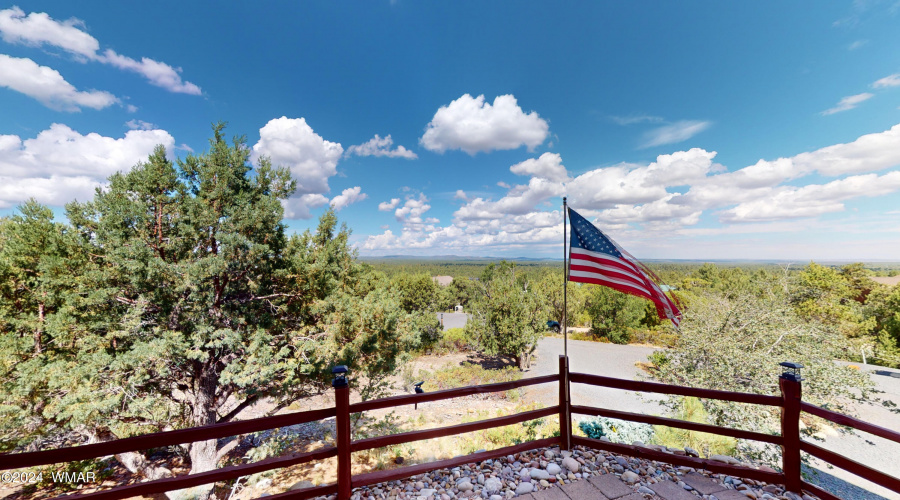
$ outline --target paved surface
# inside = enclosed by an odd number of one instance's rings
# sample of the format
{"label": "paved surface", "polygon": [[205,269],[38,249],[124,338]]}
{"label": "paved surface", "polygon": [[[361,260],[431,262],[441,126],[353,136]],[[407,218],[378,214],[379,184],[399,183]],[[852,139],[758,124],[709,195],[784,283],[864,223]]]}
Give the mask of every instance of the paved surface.
{"label": "paved surface", "polygon": [[[891,475],[900,478],[900,444],[863,432],[857,432],[857,436],[842,434],[826,436],[824,443],[816,442],[817,445],[845,456],[862,464]],[[818,477],[813,476],[812,481],[842,497],[866,500],[876,500],[882,498],[900,500],[900,494],[891,491],[838,468],[830,468],[826,462],[812,459],[812,474],[818,473]],[[877,389],[883,392],[877,396],[883,399],[892,401],[900,405],[900,370],[854,363],[864,371],[871,373]],[[896,431],[900,428],[900,414],[894,413],[882,406],[860,405],[856,410],[859,419]],[[860,486],[875,494],[869,495],[855,490],[845,483],[841,485],[841,480]]]}
{"label": "paved surface", "polygon": [[442,322],[443,328],[443,332],[451,328],[464,328],[468,319],[468,314],[464,313],[436,313],[437,318]]}
{"label": "paved surface", "polygon": [[[646,347],[568,340],[570,371],[633,380],[642,372],[634,364],[639,361],[646,362],[648,355],[658,349]],[[666,410],[657,403],[664,397],[652,395],[640,395],[630,391],[579,384],[572,384],[571,391],[573,404],[599,407],[625,411],[655,415],[663,415]],[[525,377],[533,377],[558,373],[558,356],[563,353],[563,339],[547,337],[540,340],[536,352],[536,357]],[[529,395],[547,405],[558,404],[558,387],[551,384],[529,387]],[[582,417],[575,415],[577,421]]]}
{"label": "paved surface", "polygon": [[[568,345],[571,371],[634,380],[642,371],[634,365],[637,361],[646,362],[647,357],[655,348],[569,340]],[[816,444],[895,477],[900,477],[900,444],[859,431],[857,436],[832,433]],[[664,415],[667,410],[658,404],[662,397],[651,395],[640,396],[633,392],[572,383],[572,403],[653,415]],[[811,481],[844,498],[871,500],[889,499],[900,500],[900,495],[838,468],[831,468],[823,462],[812,458]],[[536,358],[525,377],[532,377],[558,373],[558,358],[563,352],[563,339],[547,337],[540,340],[536,352]],[[900,370],[856,363],[862,370],[870,372],[878,390],[883,391],[878,397],[900,404]],[[863,405],[857,408],[858,418],[889,429],[900,430],[900,415],[880,406]],[[551,384],[529,387],[528,396],[547,405],[558,404],[558,386]],[[576,415],[574,419],[586,418]]]}
{"label": "paved surface", "polygon": [[[586,480],[575,481],[567,484],[518,497],[527,500],[644,500],[644,495],[635,492],[614,474],[605,474],[600,476],[593,476]],[[656,494],[651,498],[666,500],[698,500],[698,498],[673,482],[664,480],[649,486]],[[728,490],[710,479],[695,473],[690,484],[700,491],[719,494]],[[738,493],[740,498],[746,500],[746,496]]]}
{"label": "paved surface", "polygon": [[[600,476],[595,476],[585,480],[574,481],[568,484],[516,497],[525,500],[644,500],[643,496],[632,492],[632,489],[613,474],[607,474]],[[697,498],[692,496],[692,500]]]}

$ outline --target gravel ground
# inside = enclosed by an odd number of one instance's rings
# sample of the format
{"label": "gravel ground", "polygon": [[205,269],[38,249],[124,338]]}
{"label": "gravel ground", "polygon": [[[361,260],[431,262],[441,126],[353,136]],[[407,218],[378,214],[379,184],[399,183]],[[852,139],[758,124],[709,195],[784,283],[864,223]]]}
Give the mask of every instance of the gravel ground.
{"label": "gravel ground", "polygon": [[[799,496],[785,491],[782,486],[735,478],[688,467],[676,467],[666,463],[621,456],[575,446],[573,452],[561,451],[557,448],[542,448],[497,459],[421,474],[407,479],[378,484],[353,490],[351,500],[373,499],[396,500],[410,499],[433,500],[452,500],[464,498],[481,498],[487,500],[505,500],[519,497],[532,498],[530,493],[557,488],[561,485],[606,476],[608,487],[624,489],[615,495],[619,496],[631,491],[627,498],[659,499],[654,490],[678,488],[698,499],[715,500],[739,493],[746,499],[761,500],[815,500],[809,495]],[[694,450],[670,450],[684,455]],[[334,500],[335,494],[318,500]],[[304,483],[291,488],[312,486]],[[706,490],[711,494],[703,494],[698,489]]]}
{"label": "gravel ground", "polygon": [[[643,362],[657,348],[569,340],[568,347],[571,371],[633,380],[641,372],[634,363]],[[845,434],[833,432],[822,436],[826,440],[818,445],[895,477],[900,477],[900,444],[867,433]],[[810,473],[809,480],[846,499],[881,499],[900,500],[900,495],[843,470],[813,458],[810,463]],[[656,396],[640,396],[632,392],[573,383],[571,390],[573,403],[633,412],[662,415],[667,411],[657,403],[663,398]],[[527,377],[558,373],[558,358],[563,352],[563,339],[547,337],[539,342],[534,363]],[[878,390],[883,391],[880,397],[900,404],[900,370],[856,363],[862,370],[870,372]],[[891,429],[900,429],[900,416],[881,406],[861,405],[855,409],[860,419]],[[528,395],[548,405],[557,404],[558,388],[545,385],[529,388]]]}

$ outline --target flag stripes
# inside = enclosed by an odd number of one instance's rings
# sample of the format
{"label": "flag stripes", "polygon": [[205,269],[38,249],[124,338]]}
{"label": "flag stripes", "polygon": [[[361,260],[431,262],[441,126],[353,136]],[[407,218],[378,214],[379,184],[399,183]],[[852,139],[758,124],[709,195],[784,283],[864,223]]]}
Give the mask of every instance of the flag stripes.
{"label": "flag stripes", "polygon": [[568,268],[569,272],[569,281],[602,285],[629,294],[650,300],[655,303],[660,319],[671,319],[677,326],[680,320],[680,311],[672,301],[648,275],[651,271],[642,269],[643,265],[624,251],[602,232],[569,207],[569,212],[572,223]]}

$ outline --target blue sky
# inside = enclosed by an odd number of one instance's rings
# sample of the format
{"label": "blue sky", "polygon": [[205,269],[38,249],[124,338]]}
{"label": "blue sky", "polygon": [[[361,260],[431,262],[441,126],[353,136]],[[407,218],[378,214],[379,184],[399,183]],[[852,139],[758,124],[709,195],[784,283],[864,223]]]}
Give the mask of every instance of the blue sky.
{"label": "blue sky", "polygon": [[693,3],[419,2],[395,1],[355,3],[285,2],[207,4],[188,2],[42,2],[0,4],[0,216],[31,196],[57,210],[73,199],[86,200],[112,172],[129,168],[163,143],[174,158],[206,150],[212,121],[227,120],[229,134],[245,135],[255,158],[264,155],[292,170],[300,189],[285,205],[291,231],[315,227],[316,219],[330,203],[353,230],[353,242],[362,255],[556,256],[562,253],[562,197],[637,257],[695,259],[900,260],[900,4],[897,0],[809,3]]}

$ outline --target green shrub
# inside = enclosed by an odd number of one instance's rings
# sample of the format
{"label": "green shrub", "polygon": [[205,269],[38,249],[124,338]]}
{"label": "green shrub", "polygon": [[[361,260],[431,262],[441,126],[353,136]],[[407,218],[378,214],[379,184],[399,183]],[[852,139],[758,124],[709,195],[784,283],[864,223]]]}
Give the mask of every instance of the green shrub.
{"label": "green shrub", "polygon": [[612,442],[627,444],[631,444],[636,441],[647,443],[651,442],[654,437],[654,430],[652,425],[630,422],[621,420],[602,417],[596,417],[591,419],[587,419],[579,422],[579,427],[589,438],[598,439],[605,436]]}
{"label": "green shrub", "polygon": [[[733,456],[737,450],[737,440],[730,437],[663,426],[655,426],[655,443],[669,447],[681,448],[690,447],[700,452],[701,455],[707,457],[715,454]],[[682,400],[672,417],[681,420],[697,423],[709,424],[708,414],[698,398],[687,397]]]}
{"label": "green shrub", "polygon": [[506,367],[499,369],[486,369],[479,365],[470,363],[464,363],[460,365],[448,364],[432,373],[423,370],[417,374],[418,380],[425,380],[427,390],[433,391],[460,387],[513,381],[521,379],[522,373],[514,367]]}

